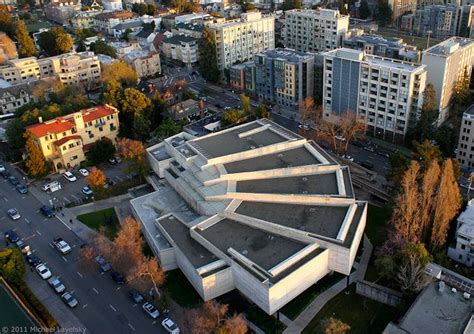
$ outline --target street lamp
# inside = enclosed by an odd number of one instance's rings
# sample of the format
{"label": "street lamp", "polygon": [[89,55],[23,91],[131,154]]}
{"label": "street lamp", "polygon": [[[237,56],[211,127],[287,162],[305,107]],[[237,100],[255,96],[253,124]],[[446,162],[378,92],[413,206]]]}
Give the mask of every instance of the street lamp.
{"label": "street lamp", "polygon": [[428,30],[427,33],[428,34],[427,41],[427,48],[426,46],[427,50],[429,47],[430,35],[431,37],[432,30]]}

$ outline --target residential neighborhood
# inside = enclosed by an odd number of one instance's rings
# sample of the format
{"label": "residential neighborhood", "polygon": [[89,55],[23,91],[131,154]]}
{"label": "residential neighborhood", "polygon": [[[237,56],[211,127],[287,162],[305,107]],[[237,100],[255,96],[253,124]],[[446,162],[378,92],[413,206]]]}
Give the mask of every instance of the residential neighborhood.
{"label": "residential neighborhood", "polygon": [[229,0],[47,0],[43,1],[0,0],[0,232],[0,327],[2,333],[78,333],[117,334],[144,333],[295,334],[372,333],[395,334],[441,333],[446,334],[474,333],[474,140],[470,132],[474,130],[474,4],[467,2],[406,1]]}

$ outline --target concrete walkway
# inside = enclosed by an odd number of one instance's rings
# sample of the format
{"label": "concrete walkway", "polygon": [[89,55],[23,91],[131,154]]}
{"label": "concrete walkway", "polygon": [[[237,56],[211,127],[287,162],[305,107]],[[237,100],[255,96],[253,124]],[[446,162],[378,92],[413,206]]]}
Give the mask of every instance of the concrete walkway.
{"label": "concrete walkway", "polygon": [[76,216],[86,213],[105,209],[113,207],[117,213],[120,223],[128,216],[132,215],[130,204],[130,200],[134,197],[128,193],[123,195],[117,196],[102,200],[96,201],[82,205],[70,208],[69,210]]}
{"label": "concrete walkway", "polygon": [[[347,286],[347,278],[344,278],[316,297],[313,301],[294,321],[287,323],[287,321],[282,321],[288,326],[284,332],[284,334],[294,334],[301,333],[303,330],[330,300],[343,291]],[[349,280],[350,284],[359,280],[364,277],[369,262],[373,247],[368,238],[364,234],[363,244],[364,242],[364,250],[357,270],[351,273]]]}

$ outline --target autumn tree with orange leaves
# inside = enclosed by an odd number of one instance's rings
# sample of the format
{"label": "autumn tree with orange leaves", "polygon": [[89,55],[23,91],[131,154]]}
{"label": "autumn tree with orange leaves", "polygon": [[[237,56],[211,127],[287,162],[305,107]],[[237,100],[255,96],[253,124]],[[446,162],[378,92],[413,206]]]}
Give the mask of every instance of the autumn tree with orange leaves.
{"label": "autumn tree with orange leaves", "polygon": [[33,135],[31,132],[27,131],[24,136],[26,139],[26,146],[25,146],[27,154],[26,166],[29,174],[34,177],[38,177],[44,175],[48,170],[48,165],[40,148],[36,143]]}
{"label": "autumn tree with orange leaves", "polygon": [[106,177],[104,173],[99,169],[95,167],[94,166],[86,179],[91,188],[95,191],[100,192],[103,188],[104,185],[106,181]]}
{"label": "autumn tree with orange leaves", "polygon": [[144,145],[141,141],[134,140],[126,138],[124,138],[119,141],[118,145],[119,149],[118,150],[121,157],[129,162],[127,170],[128,173],[137,173],[141,179],[147,174],[149,170],[149,166],[146,157],[146,153]]}

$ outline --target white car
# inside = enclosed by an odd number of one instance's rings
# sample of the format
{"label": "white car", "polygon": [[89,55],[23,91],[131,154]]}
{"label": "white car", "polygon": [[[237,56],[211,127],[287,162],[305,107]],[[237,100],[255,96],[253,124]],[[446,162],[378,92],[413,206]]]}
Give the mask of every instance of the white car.
{"label": "white car", "polygon": [[342,158],[348,160],[352,162],[354,161],[354,158],[349,155],[343,155]]}
{"label": "white car", "polygon": [[80,170],[79,168],[79,173],[85,177],[89,176],[89,171],[87,169],[81,168]]}
{"label": "white car", "polygon": [[50,278],[52,275],[49,269],[43,264],[39,264],[39,265],[35,267],[36,271],[41,277],[41,278],[45,280]]}
{"label": "white car", "polygon": [[180,332],[179,328],[178,327],[171,319],[167,318],[165,318],[161,323],[163,327],[164,327],[166,331],[172,334],[179,334]]}
{"label": "white car", "polygon": [[77,179],[75,175],[68,171],[63,174],[64,178],[70,182],[75,182]]}
{"label": "white car", "polygon": [[56,249],[61,253],[64,255],[67,254],[72,251],[72,249],[66,241],[65,241],[61,238],[57,238],[53,240],[53,244]]}
{"label": "white car", "polygon": [[13,208],[12,208],[7,211],[7,212],[11,219],[13,220],[17,220],[21,218],[21,216],[18,211],[17,209]]}
{"label": "white car", "polygon": [[152,318],[154,319],[158,318],[160,314],[159,312],[151,303],[147,302],[142,305],[143,310]]}
{"label": "white car", "polygon": [[54,289],[56,293],[62,293],[66,289],[64,285],[57,276],[53,276],[47,280],[50,286]]}
{"label": "white car", "polygon": [[81,190],[84,195],[89,196],[93,195],[93,193],[92,189],[88,186],[83,186]]}

